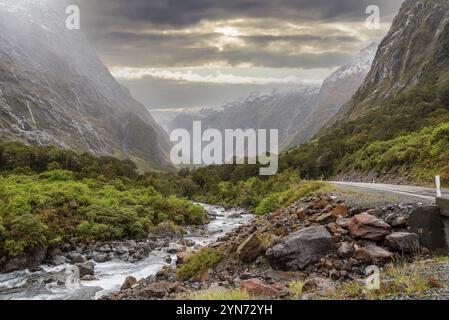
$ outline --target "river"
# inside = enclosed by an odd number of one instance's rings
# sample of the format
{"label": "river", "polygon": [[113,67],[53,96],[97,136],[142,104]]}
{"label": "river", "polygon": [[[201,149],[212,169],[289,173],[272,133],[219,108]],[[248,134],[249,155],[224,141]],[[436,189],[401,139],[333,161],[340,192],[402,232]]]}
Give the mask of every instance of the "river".
{"label": "river", "polygon": [[[50,275],[61,273],[68,265],[63,265],[55,267],[45,265],[41,266],[42,270],[35,272],[24,270],[0,275],[0,300],[53,300],[57,299],[72,300],[78,300],[97,299],[106,294],[119,290],[127,276],[133,276],[137,279],[146,278],[155,274],[170,263],[165,262],[170,255],[172,259],[171,265],[175,263],[176,255],[167,253],[166,249],[152,251],[147,258],[136,263],[131,263],[115,260],[103,263],[95,263],[95,276],[97,280],[91,281],[81,281],[79,288],[70,288],[60,283],[49,280]],[[203,246],[212,243],[225,234],[240,226],[249,222],[253,217],[242,210],[236,209],[227,210],[221,207],[204,204],[201,204],[213,219],[208,225],[198,228],[189,228],[185,239],[193,240],[196,246]]]}

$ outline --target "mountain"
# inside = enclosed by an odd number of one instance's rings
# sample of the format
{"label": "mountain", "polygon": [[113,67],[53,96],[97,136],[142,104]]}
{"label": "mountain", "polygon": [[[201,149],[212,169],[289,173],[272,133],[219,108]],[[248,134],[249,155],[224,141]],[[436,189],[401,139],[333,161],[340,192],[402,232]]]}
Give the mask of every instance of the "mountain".
{"label": "mountain", "polygon": [[303,175],[311,178],[323,175],[331,177],[337,175],[341,179],[364,180],[368,176],[377,180],[391,179],[395,182],[401,181],[431,183],[436,175],[441,175],[443,183],[449,183],[449,128],[449,0],[407,0],[403,4],[389,32],[380,44],[371,69],[363,83],[351,100],[346,104],[341,109],[315,137],[311,142],[290,151],[282,156],[282,166],[295,168]]}
{"label": "mountain", "polygon": [[390,98],[394,97],[410,88],[426,81],[439,81],[448,76],[449,39],[447,38],[449,30],[449,2],[445,0],[407,0],[403,4],[399,14],[395,19],[389,32],[381,43],[373,65],[366,79],[352,100],[344,106],[335,121],[359,115],[364,111]]}
{"label": "mountain", "polygon": [[183,112],[163,125],[170,131],[179,128],[192,130],[192,121],[201,120],[204,128],[216,128],[220,130],[229,129],[247,129],[251,128],[260,129],[279,129],[279,145],[281,149],[287,149],[303,143],[309,140],[325,125],[327,121],[335,115],[343,104],[348,101],[357,90],[369,71],[377,49],[377,43],[373,43],[358,54],[353,60],[330,75],[323,83],[321,88],[313,87],[301,87],[294,90],[283,92],[274,91],[270,93],[253,93],[243,99],[227,103],[220,110],[204,109],[199,112]]}
{"label": "mountain", "polygon": [[66,15],[64,2],[25,0],[0,0],[0,140],[12,140],[34,145],[54,145],[81,152],[86,151],[99,156],[114,156],[120,158],[130,158],[142,168],[166,168],[170,166],[168,160],[169,144],[167,135],[153,119],[144,106],[132,98],[128,90],[117,82],[100,60],[79,30],[68,30],[65,26]]}
{"label": "mountain", "polygon": [[183,113],[174,118],[168,125],[169,131],[178,128],[183,128],[191,130],[193,120],[201,120],[203,128],[215,128],[221,131],[228,129],[279,129],[279,138],[280,144],[285,141],[312,111],[315,104],[318,92],[318,88],[314,87],[304,87],[291,91],[285,92],[257,93],[253,93],[243,99],[227,103],[219,110],[209,109],[204,109],[196,113]]}
{"label": "mountain", "polygon": [[369,47],[365,48],[356,56],[354,60],[340,68],[324,80],[315,105],[312,112],[302,121],[302,125],[298,127],[296,132],[288,139],[284,146],[286,148],[294,147],[306,142],[312,138],[340,109],[345,103],[349,101],[363,82],[370,69],[378,47],[378,43],[374,42]]}

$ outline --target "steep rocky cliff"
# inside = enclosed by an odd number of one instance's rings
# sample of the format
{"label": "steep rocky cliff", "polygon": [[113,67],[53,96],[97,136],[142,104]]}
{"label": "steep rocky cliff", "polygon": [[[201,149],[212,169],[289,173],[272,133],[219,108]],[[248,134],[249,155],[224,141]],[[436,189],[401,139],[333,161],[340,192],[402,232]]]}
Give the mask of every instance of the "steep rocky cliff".
{"label": "steep rocky cliff", "polygon": [[366,79],[352,100],[344,106],[333,122],[337,122],[360,115],[364,111],[374,107],[381,102],[393,97],[416,85],[425,81],[430,82],[438,81],[444,83],[448,81],[449,75],[449,0],[408,0],[403,3],[401,10],[394,21],[390,31],[381,43],[372,67]]}
{"label": "steep rocky cliff", "polygon": [[337,113],[344,104],[348,102],[363,82],[370,69],[378,47],[378,43],[374,42],[369,47],[365,48],[356,56],[354,60],[340,68],[325,79],[320,90],[317,100],[312,112],[304,119],[301,126],[297,127],[297,131],[287,139],[283,146],[285,148],[289,148],[297,146],[308,141]]}
{"label": "steep rocky cliff", "polygon": [[111,155],[121,158],[131,158],[143,168],[164,168],[169,166],[167,157],[169,146],[167,135],[156,123],[143,105],[133,99],[128,90],[115,80],[82,35],[81,31],[69,30],[65,27],[65,7],[62,2],[26,0],[0,0],[0,139],[5,140],[14,140],[36,145],[57,145],[80,152],[87,151],[97,155]]}

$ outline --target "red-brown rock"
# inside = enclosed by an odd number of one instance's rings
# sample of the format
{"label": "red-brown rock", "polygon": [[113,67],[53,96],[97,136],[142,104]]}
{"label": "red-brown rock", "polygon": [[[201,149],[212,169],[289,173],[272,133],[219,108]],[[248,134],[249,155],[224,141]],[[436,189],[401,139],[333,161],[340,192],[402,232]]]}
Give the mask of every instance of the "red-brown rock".
{"label": "red-brown rock", "polygon": [[282,295],[281,291],[271,286],[265,284],[261,281],[258,279],[251,279],[243,281],[242,281],[240,285],[240,289],[245,291],[249,293],[251,295],[257,297],[274,298],[278,297]]}
{"label": "red-brown rock", "polygon": [[348,227],[351,234],[356,237],[366,239],[377,241],[381,240],[390,233],[390,226],[382,220],[371,215],[364,213],[355,216],[350,219],[348,223]]}
{"label": "red-brown rock", "polygon": [[369,263],[375,263],[380,261],[384,261],[389,259],[392,258],[393,254],[389,251],[375,245],[371,245],[363,247],[356,246],[355,258],[364,262]]}
{"label": "red-brown rock", "polygon": [[332,213],[332,215],[338,218],[347,217],[349,211],[347,206],[343,204],[341,204],[334,208],[331,213]]}

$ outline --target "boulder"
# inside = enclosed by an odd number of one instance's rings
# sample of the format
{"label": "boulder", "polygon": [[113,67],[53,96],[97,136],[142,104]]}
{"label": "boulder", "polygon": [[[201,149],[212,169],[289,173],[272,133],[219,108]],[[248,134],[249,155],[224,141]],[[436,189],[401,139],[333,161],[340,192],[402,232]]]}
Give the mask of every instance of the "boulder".
{"label": "boulder", "polygon": [[166,250],[166,252],[171,254],[175,254],[182,251],[182,246],[176,243],[170,243],[169,247]]}
{"label": "boulder", "polygon": [[121,290],[126,290],[132,288],[138,282],[136,278],[132,276],[128,276],[125,280],[121,287]]}
{"label": "boulder", "polygon": [[375,245],[368,245],[364,247],[355,246],[355,258],[362,261],[366,263],[374,263],[387,260],[393,257],[393,253],[387,250],[382,248]]}
{"label": "boulder", "polygon": [[108,253],[102,253],[94,251],[93,254],[93,260],[98,263],[101,263],[106,262],[112,260],[112,256]]}
{"label": "boulder", "polygon": [[389,247],[396,250],[404,252],[410,253],[414,251],[416,252],[419,248],[419,237],[416,233],[404,232],[394,232],[386,237],[386,242]]}
{"label": "boulder", "polygon": [[23,254],[8,261],[2,266],[0,266],[0,270],[6,273],[29,268],[34,268],[38,267],[44,262],[47,252],[46,248],[42,247],[34,247],[36,248],[29,249]]}
{"label": "boulder", "polygon": [[286,271],[302,270],[309,264],[317,261],[322,257],[328,254],[332,251],[332,237],[324,226],[318,226],[316,227],[309,227],[292,233],[283,239],[282,239],[280,243],[267,250],[266,255],[273,269],[278,269]]}
{"label": "boulder", "polygon": [[296,215],[300,220],[304,220],[308,217],[309,213],[309,210],[303,207],[301,207],[296,210]]}
{"label": "boulder", "polygon": [[391,225],[391,226],[395,228],[406,227],[408,222],[408,218],[405,216],[397,216],[392,220]]}
{"label": "boulder", "polygon": [[281,291],[269,285],[265,284],[261,281],[258,279],[248,279],[250,280],[245,280],[241,281],[240,286],[241,291],[245,291],[252,296],[257,297],[270,298],[274,298],[278,297],[282,295]]}
{"label": "boulder", "polygon": [[337,218],[336,216],[332,215],[332,213],[324,213],[319,215],[315,218],[315,222],[322,224],[326,224],[330,223],[335,222]]}
{"label": "boulder", "polygon": [[128,247],[127,247],[123,244],[119,244],[119,245],[113,248],[113,251],[120,255],[130,254],[129,253],[129,251]]}
{"label": "boulder", "polygon": [[345,242],[341,243],[337,250],[337,252],[338,256],[344,259],[348,258],[354,255],[355,251],[354,246],[352,243],[348,242]]}
{"label": "boulder", "polygon": [[337,224],[342,228],[347,229],[348,227],[349,222],[349,218],[338,218],[336,221]]}
{"label": "boulder", "polygon": [[176,254],[177,258],[176,263],[178,265],[180,265],[186,262],[187,259],[192,256],[193,252],[191,250],[188,250],[186,251],[179,252]]}
{"label": "boulder", "polygon": [[82,278],[87,275],[94,276],[94,272],[95,266],[93,262],[87,262],[83,263],[79,263],[74,265],[79,268],[79,274],[80,278]]}
{"label": "boulder", "polygon": [[384,240],[384,237],[390,233],[390,226],[382,220],[372,215],[366,213],[362,213],[351,218],[348,223],[348,227],[351,234],[355,237],[376,241]]}
{"label": "boulder", "polygon": [[408,226],[411,232],[413,232],[419,235],[420,243],[429,250],[436,253],[444,253],[447,251],[444,227],[439,207],[435,206],[422,206],[424,207],[419,207],[412,211],[408,220]]}
{"label": "boulder", "polygon": [[240,260],[244,262],[250,262],[255,261],[258,257],[264,253],[264,249],[260,238],[258,233],[256,232],[252,234],[246,239],[246,240],[242,242],[240,246],[238,247],[237,252],[238,255]]}
{"label": "boulder", "polygon": [[106,244],[105,244],[101,246],[97,248],[96,247],[96,251],[103,253],[108,253],[112,251],[113,250],[111,246],[112,245]]}
{"label": "boulder", "polygon": [[332,215],[336,217],[337,218],[343,218],[348,216],[349,211],[347,206],[343,204],[339,204],[341,205],[338,205],[331,211]]}
{"label": "boulder", "polygon": [[329,297],[333,295],[335,293],[336,289],[334,284],[330,279],[321,277],[312,277],[305,282],[302,289],[303,293],[308,294],[313,293],[320,296]]}
{"label": "boulder", "polygon": [[176,291],[178,284],[176,283],[165,281],[157,281],[159,282],[154,282],[145,287],[143,291],[145,296],[148,298],[156,298],[161,299],[165,297],[167,295]]}
{"label": "boulder", "polygon": [[68,263],[69,261],[65,256],[61,255],[56,255],[51,258],[51,264],[55,266],[57,266]]}
{"label": "boulder", "polygon": [[71,261],[69,262],[72,264],[83,263],[87,261],[86,257],[75,251],[73,252],[71,252],[68,257]]}
{"label": "boulder", "polygon": [[240,213],[236,212],[237,213],[235,213],[230,214],[226,217],[230,219],[235,219],[242,218],[242,215]]}

